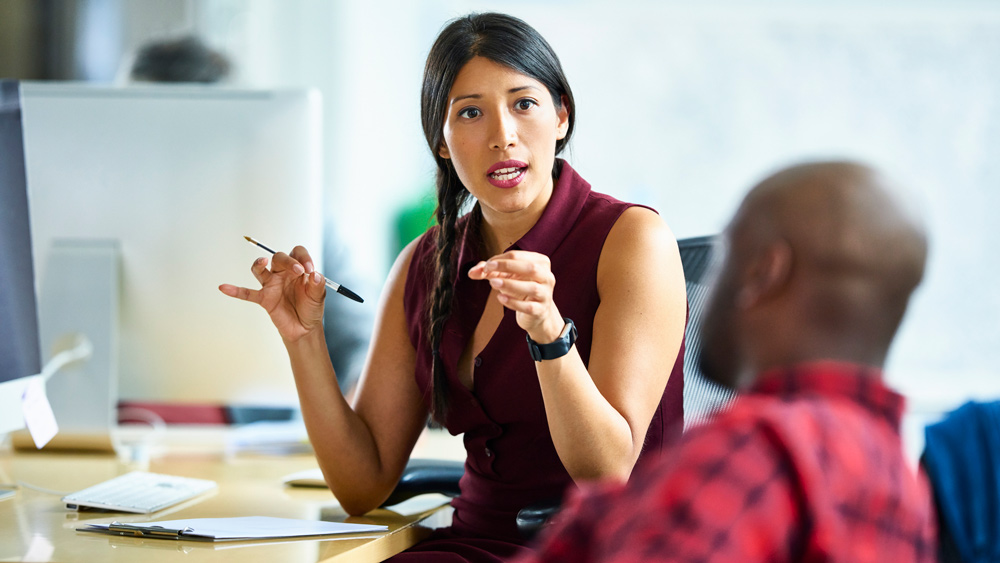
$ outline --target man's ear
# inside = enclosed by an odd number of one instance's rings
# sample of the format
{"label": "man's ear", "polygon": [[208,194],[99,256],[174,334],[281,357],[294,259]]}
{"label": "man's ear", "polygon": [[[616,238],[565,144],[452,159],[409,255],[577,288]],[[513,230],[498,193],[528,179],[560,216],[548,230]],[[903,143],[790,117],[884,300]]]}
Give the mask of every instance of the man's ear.
{"label": "man's ear", "polygon": [[450,159],[450,152],[446,144],[442,140],[438,153],[441,158],[446,159]]}
{"label": "man's ear", "polygon": [[557,112],[557,140],[561,140],[565,138],[568,132],[569,124],[569,117],[570,111],[568,97],[564,95],[560,99],[560,105],[556,108]]}
{"label": "man's ear", "polygon": [[736,298],[736,306],[742,309],[747,309],[755,306],[781,293],[790,278],[793,264],[793,255],[791,247],[785,240],[779,239],[767,247],[748,267],[743,278],[741,286]]}

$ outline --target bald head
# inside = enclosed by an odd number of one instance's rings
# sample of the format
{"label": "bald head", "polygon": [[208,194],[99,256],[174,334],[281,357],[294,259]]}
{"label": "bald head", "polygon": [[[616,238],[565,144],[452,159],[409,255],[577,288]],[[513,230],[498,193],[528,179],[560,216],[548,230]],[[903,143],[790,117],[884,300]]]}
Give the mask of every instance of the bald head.
{"label": "bald head", "polygon": [[831,359],[881,366],[912,294],[922,278],[927,250],[926,238],[918,220],[904,206],[887,180],[868,166],[850,162],[818,162],[791,167],[770,176],[749,192],[724,234],[728,249],[703,321],[703,368],[708,376],[729,386],[740,386],[760,370],[807,361]]}

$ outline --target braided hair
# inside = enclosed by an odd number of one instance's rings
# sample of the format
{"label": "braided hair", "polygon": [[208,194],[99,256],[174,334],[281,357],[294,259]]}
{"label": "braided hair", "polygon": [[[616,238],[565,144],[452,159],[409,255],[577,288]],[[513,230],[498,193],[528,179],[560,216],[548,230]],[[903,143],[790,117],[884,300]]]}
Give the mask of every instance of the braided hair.
{"label": "braided hair", "polygon": [[[421,119],[426,140],[437,165],[437,196],[435,250],[432,257],[435,276],[426,312],[430,346],[432,353],[431,414],[438,423],[444,424],[447,416],[449,391],[447,378],[438,352],[444,328],[452,310],[457,267],[457,241],[461,239],[457,222],[472,197],[457,175],[452,161],[441,156],[440,149],[444,146],[443,127],[449,107],[449,92],[459,72],[470,59],[479,56],[508,67],[545,85],[557,107],[567,107],[569,118],[567,134],[555,144],[555,154],[559,154],[567,144],[573,131],[575,112],[573,96],[557,56],[541,35],[522,20],[505,14],[483,13],[469,15],[452,20],[442,31],[433,45],[426,61],[421,94]],[[478,222],[468,221],[466,230]]]}

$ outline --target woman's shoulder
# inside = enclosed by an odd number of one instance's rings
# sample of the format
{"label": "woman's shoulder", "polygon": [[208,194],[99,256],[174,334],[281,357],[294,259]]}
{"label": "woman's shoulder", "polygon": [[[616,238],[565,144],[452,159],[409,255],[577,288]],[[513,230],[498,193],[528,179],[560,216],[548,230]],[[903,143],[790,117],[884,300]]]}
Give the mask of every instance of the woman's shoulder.
{"label": "woman's shoulder", "polygon": [[679,268],[680,260],[675,236],[665,221],[656,210],[646,205],[629,203],[599,193],[594,195],[599,204],[616,210],[617,215],[610,228],[601,251],[601,262],[603,266],[613,265],[612,270],[616,270],[638,260],[648,261],[655,256],[658,263],[663,260]]}
{"label": "woman's shoulder", "polygon": [[438,227],[434,226],[406,245],[397,258],[398,269],[399,273],[404,279],[403,283],[408,294],[417,289],[416,285],[425,286],[433,274],[434,267],[435,233]]}
{"label": "woman's shoulder", "polygon": [[425,258],[433,254],[435,247],[435,239],[437,231],[439,227],[435,224],[422,234],[408,244],[404,252],[408,250],[412,258]]}
{"label": "woman's shoulder", "polygon": [[624,204],[625,206],[615,224],[615,228],[623,230],[635,230],[639,232],[669,232],[669,228],[666,223],[656,210],[650,207],[640,204]]}
{"label": "woman's shoulder", "polygon": [[587,196],[586,206],[615,209],[620,213],[624,213],[627,210],[633,209],[642,210],[640,214],[648,213],[655,216],[659,215],[657,210],[651,206],[641,203],[636,203],[622,200],[608,194],[593,190],[591,190]]}
{"label": "woman's shoulder", "polygon": [[647,251],[660,252],[668,252],[672,249],[676,253],[676,239],[668,225],[656,211],[646,206],[631,204],[624,208],[610,230],[605,246],[605,252],[623,252],[631,248],[643,248]]}
{"label": "woman's shoulder", "polygon": [[669,229],[659,213],[652,207],[644,204],[627,202],[610,195],[592,190],[587,196],[581,215],[586,218],[604,223],[608,226],[609,230],[623,232],[630,236],[640,236],[660,233],[664,231],[669,235]]}

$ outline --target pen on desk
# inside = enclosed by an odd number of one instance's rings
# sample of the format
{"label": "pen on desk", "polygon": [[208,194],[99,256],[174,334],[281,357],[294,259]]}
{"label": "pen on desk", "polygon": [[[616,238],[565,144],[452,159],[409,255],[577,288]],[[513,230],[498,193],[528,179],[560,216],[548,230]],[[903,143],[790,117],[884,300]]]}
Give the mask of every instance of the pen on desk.
{"label": "pen on desk", "polygon": [[[364,302],[362,298],[349,289],[329,279],[324,276],[325,284],[332,289],[341,294],[357,302],[362,303]],[[243,236],[247,241],[267,251],[273,255],[275,251],[249,236]]]}

